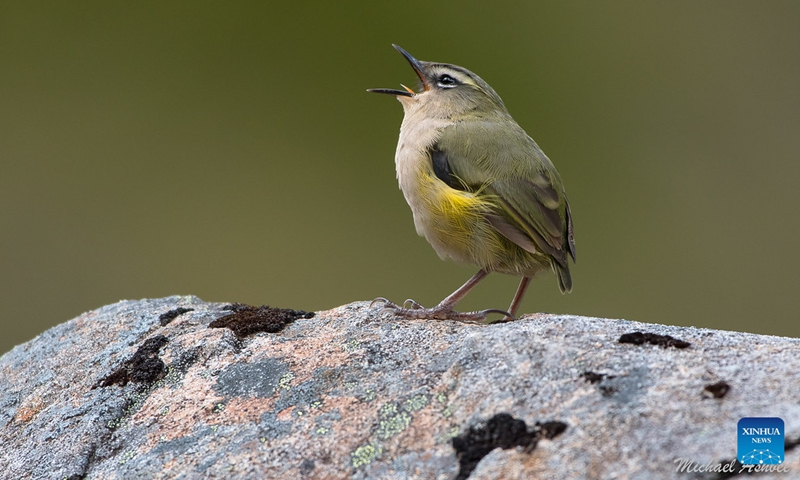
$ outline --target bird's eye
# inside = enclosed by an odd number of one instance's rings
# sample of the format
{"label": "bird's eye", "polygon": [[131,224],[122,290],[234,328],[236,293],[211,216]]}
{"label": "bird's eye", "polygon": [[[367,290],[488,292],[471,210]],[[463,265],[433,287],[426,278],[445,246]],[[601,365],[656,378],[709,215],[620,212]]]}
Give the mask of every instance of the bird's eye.
{"label": "bird's eye", "polygon": [[438,86],[445,88],[452,88],[458,85],[458,81],[453,77],[447,74],[442,74],[437,78],[437,82]]}

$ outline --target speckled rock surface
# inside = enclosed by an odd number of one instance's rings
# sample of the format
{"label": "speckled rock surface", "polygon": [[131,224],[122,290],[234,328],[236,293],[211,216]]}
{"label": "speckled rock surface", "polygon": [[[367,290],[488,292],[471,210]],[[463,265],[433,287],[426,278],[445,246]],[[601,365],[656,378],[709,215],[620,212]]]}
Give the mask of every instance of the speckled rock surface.
{"label": "speckled rock surface", "polygon": [[486,326],[444,321],[401,321],[362,301],[304,318],[300,311],[261,331],[235,330],[220,318],[240,313],[250,321],[265,311],[204,302],[194,297],[171,297],[157,300],[125,301],[95,310],[49,330],[0,357],[0,478],[87,479],[172,478],[482,478],[597,478],[718,478],[716,473],[677,473],[675,459],[681,458],[699,465],[727,463],[736,458],[736,424],[744,416],[783,417],[788,440],[784,472],[759,477],[800,479],[800,378],[800,340],[794,339],[563,315],[530,315],[516,322]]}

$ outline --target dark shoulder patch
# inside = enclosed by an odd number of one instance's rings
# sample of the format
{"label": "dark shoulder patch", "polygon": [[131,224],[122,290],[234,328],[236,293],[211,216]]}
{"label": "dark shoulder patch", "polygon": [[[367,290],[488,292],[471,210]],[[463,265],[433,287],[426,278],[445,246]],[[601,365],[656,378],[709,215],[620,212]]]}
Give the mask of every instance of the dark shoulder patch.
{"label": "dark shoulder patch", "polygon": [[441,180],[451,188],[459,190],[464,190],[464,186],[452,172],[448,163],[447,154],[443,151],[438,149],[438,145],[434,145],[429,151],[432,163],[434,174]]}

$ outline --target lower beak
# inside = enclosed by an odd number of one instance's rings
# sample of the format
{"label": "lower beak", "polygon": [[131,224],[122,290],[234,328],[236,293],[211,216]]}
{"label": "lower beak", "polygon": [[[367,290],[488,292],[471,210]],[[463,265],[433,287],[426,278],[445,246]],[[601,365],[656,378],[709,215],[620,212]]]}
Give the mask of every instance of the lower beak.
{"label": "lower beak", "polygon": [[402,96],[411,97],[415,95],[415,92],[407,87],[403,86],[407,90],[387,89],[380,88],[376,89],[367,89],[368,92],[388,94],[398,96]]}

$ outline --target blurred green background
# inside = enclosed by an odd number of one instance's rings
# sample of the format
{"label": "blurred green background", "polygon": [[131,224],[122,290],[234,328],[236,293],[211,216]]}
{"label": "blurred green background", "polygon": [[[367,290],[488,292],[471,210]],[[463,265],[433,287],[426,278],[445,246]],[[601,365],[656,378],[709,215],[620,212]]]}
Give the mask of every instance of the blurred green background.
{"label": "blurred green background", "polygon": [[[409,210],[396,184],[393,157],[403,108],[393,98],[365,93],[365,88],[415,85],[415,74],[390,44],[397,43],[422,60],[456,63],[477,72],[497,90],[516,119],[552,158],[566,184],[574,217],[578,256],[573,293],[562,297],[552,274],[535,281],[521,310],[566,313],[794,336],[800,335],[796,294],[800,279],[800,188],[800,3],[735,1],[607,2],[590,1],[542,2],[3,2],[0,11],[0,353],[79,313],[121,300],[192,293],[206,300],[317,310],[381,296],[433,305],[472,275],[476,268],[443,262],[415,232]],[[460,305],[461,309],[507,307],[518,279],[493,274]]]}

